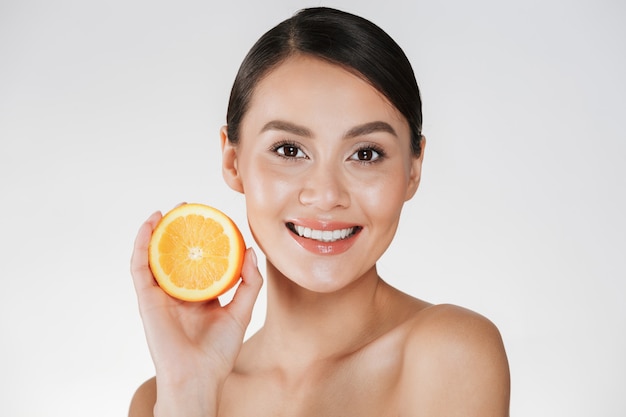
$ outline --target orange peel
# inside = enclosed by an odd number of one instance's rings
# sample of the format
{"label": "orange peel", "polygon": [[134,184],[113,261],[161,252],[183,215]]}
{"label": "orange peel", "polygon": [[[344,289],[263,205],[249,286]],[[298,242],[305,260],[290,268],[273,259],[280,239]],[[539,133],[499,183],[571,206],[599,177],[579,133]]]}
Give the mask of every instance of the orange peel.
{"label": "orange peel", "polygon": [[148,251],[149,265],[155,279],[161,288],[171,296],[184,301],[204,301],[214,299],[231,289],[239,280],[246,247],[242,234],[234,222],[225,214],[219,210],[207,205],[194,203],[178,206],[163,216],[152,233]]}

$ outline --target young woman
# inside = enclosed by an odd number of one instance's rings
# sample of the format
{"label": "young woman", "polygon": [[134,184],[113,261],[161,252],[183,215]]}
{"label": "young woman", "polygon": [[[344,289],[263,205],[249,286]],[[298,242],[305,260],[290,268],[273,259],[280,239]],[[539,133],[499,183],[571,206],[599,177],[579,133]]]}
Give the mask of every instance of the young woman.
{"label": "young woman", "polygon": [[377,274],[376,263],[393,239],[404,202],[413,196],[419,185],[425,141],[421,133],[421,101],[412,68],[399,46],[377,26],[359,17],[329,8],[305,9],[266,33],[253,47],[242,64],[231,93],[226,125],[221,132],[224,178],[230,187],[245,195],[249,225],[255,239],[267,259],[267,315],[263,327],[243,344],[244,335],[262,280],[251,248],[246,255],[241,282],[232,301],[224,307],[217,301],[199,304],[178,302],[163,293],[155,283],[147,262],[147,244],[161,214],[153,214],[139,230],[131,263],[138,302],[157,375],[139,387],[131,403],[130,416],[413,416],[507,417],[509,402],[509,374],[507,360],[499,332],[489,320],[473,312],[451,305],[432,305],[394,289]]}

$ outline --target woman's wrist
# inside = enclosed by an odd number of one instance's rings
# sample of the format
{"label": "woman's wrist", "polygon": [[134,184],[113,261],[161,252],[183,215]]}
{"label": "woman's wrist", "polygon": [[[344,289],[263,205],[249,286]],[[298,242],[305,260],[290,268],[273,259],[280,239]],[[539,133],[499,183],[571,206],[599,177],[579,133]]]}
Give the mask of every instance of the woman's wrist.
{"label": "woman's wrist", "polygon": [[154,409],[154,417],[213,417],[217,415],[222,384],[206,379],[201,380],[193,379],[173,383],[169,381],[160,381],[157,375],[157,397]]}

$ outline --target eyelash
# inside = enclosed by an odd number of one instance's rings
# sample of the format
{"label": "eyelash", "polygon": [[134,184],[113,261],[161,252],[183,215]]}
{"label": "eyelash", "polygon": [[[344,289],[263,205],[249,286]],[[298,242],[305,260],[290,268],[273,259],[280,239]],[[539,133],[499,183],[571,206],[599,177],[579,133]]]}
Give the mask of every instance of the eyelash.
{"label": "eyelash", "polygon": [[[350,157],[349,159],[364,165],[374,164],[383,160],[386,156],[386,155],[382,148],[373,144],[368,144],[358,148]],[[308,156],[302,151],[301,146],[296,142],[284,140],[276,143],[271,146],[269,150],[281,158],[292,161],[299,159],[308,159]],[[378,156],[372,160],[367,160],[353,159],[354,156],[363,151],[374,151]],[[278,150],[285,147],[291,147],[296,148],[298,152],[302,152],[305,156],[303,157],[283,155],[285,154],[280,152]]]}

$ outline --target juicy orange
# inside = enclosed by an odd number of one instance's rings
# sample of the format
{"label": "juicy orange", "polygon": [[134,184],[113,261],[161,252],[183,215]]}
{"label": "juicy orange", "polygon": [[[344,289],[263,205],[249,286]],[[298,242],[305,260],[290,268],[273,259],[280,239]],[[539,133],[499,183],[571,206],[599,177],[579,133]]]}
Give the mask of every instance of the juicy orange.
{"label": "juicy orange", "polygon": [[246,246],[241,233],[233,221],[221,211],[203,204],[184,204],[168,212],[160,221],[153,232],[149,247],[149,263],[153,274],[160,287],[171,296],[186,301],[201,301],[213,299],[224,293],[234,286],[239,280]]}

